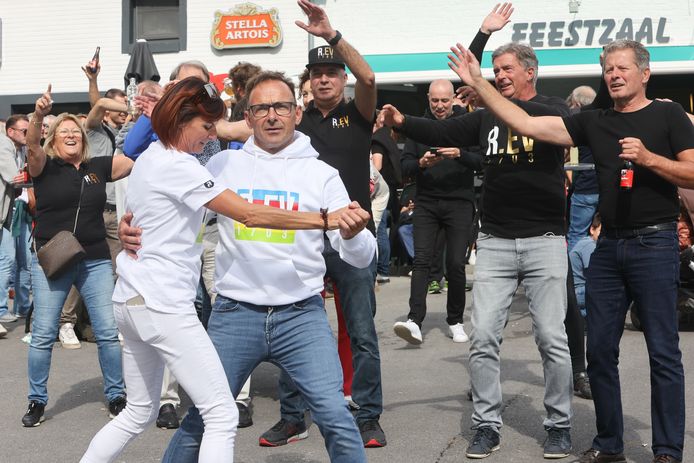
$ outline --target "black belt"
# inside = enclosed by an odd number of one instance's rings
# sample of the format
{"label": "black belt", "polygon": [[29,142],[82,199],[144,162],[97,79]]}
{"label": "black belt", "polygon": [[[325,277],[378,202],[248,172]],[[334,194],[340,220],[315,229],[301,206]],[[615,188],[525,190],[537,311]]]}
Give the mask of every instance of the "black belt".
{"label": "black belt", "polygon": [[112,212],[116,212],[116,205],[114,204],[106,203],[104,207],[104,211]]}
{"label": "black belt", "polygon": [[661,231],[677,230],[677,222],[667,222],[636,229],[622,228],[603,229],[602,233],[605,237],[613,239],[628,239],[651,234]]}

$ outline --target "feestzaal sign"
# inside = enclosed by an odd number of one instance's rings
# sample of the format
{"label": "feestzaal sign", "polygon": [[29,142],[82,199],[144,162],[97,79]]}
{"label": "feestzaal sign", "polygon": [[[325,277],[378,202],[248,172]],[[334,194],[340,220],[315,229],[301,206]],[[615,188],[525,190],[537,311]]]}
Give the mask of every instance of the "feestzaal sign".
{"label": "feestzaal sign", "polygon": [[211,43],[213,47],[220,50],[231,48],[269,47],[277,47],[282,41],[282,32],[277,9],[262,10],[259,6],[251,3],[237,4],[233,9],[227,12],[216,11],[211,36]]}

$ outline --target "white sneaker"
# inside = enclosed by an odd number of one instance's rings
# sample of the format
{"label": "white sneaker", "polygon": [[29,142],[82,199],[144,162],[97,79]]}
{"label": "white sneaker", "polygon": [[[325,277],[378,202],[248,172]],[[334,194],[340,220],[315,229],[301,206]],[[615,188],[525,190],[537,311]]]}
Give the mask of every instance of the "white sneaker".
{"label": "white sneaker", "polygon": [[59,339],[63,348],[66,349],[77,349],[81,348],[81,344],[76,335],[72,323],[65,323],[60,327],[59,334]]}
{"label": "white sneaker", "polygon": [[1,324],[0,325],[0,338],[5,337],[7,335],[7,331],[5,327]]}
{"label": "white sneaker", "polygon": [[124,340],[123,336],[119,331],[118,333],[118,339],[121,346],[125,345],[124,344]]}
{"label": "white sneaker", "polygon": [[13,314],[8,311],[0,317],[0,322],[7,323],[12,323],[17,321],[17,317]]}
{"label": "white sneaker", "polygon": [[452,338],[453,342],[460,343],[464,343],[469,341],[469,337],[465,332],[463,323],[458,323],[454,325],[449,325],[448,330],[448,336]]}
{"label": "white sneaker", "polygon": [[22,336],[21,342],[26,343],[24,344],[30,345],[31,343],[32,334],[31,333],[27,333],[23,338]]}
{"label": "white sneaker", "polygon": [[393,327],[395,334],[401,338],[412,344],[418,345],[422,343],[422,336],[421,331],[419,327],[415,322],[409,319],[405,322],[396,322]]}

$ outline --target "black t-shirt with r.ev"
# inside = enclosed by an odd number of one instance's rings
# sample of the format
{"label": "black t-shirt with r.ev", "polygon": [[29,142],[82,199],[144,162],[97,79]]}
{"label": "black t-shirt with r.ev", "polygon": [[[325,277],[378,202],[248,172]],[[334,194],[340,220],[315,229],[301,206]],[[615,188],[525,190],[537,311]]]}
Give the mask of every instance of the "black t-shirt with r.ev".
{"label": "black t-shirt with r.ev", "polygon": [[600,199],[599,206],[602,222],[606,228],[627,228],[634,229],[677,220],[679,209],[677,187],[648,168],[635,165],[634,170],[633,186],[631,190],[621,190],[619,185],[620,175],[624,162],[619,156],[622,151],[619,141],[626,137],[639,138],[647,150],[670,159],[676,159],[676,155],[685,149],[694,149],[694,127],[679,104],[654,100],[638,111],[624,113],[609,109],[586,111],[564,118],[565,125],[575,145],[588,145],[592,150],[598,178]]}
{"label": "black t-shirt with r.ev", "polygon": [[[482,232],[506,239],[525,238],[551,233],[564,235],[566,227],[565,220],[564,151],[562,147],[538,141],[514,133],[488,110],[481,110],[444,120],[433,120],[408,116],[400,131],[412,139],[430,146],[480,146],[479,154],[466,152],[455,160],[475,170],[484,169],[485,174],[480,208]],[[534,116],[546,115],[563,116],[570,114],[563,99],[538,95],[528,101],[512,101]]]}
{"label": "black t-shirt with r.ev", "polygon": [[37,206],[35,237],[38,249],[59,232],[64,230],[73,231],[77,209],[80,199],[81,184],[85,183],[75,235],[87,253],[87,259],[110,259],[110,254],[106,239],[106,232],[103,217],[103,212],[106,200],[105,186],[111,179],[113,156],[93,157],[89,161],[81,163],[79,169],[57,157],[47,157],[45,166],[41,174],[33,179]]}

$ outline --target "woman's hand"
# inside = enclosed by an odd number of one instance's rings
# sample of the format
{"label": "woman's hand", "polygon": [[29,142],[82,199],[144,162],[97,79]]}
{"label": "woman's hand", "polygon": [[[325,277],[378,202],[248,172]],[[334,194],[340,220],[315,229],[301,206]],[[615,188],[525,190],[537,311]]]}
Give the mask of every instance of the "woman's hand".
{"label": "woman's hand", "polygon": [[52,86],[49,84],[46,92],[36,101],[34,114],[41,119],[50,113],[52,106],[53,101],[51,95],[51,90]]}

